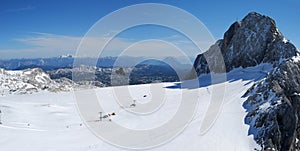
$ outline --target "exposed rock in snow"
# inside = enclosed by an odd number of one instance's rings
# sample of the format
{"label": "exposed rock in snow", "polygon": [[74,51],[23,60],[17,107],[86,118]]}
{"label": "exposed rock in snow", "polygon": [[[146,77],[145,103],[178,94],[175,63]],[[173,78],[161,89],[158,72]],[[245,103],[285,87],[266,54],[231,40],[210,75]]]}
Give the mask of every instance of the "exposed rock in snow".
{"label": "exposed rock in snow", "polygon": [[[194,63],[194,67],[198,75],[205,73],[209,73],[210,71],[217,72],[221,72],[230,71],[235,68],[240,67],[246,67],[253,66],[257,65],[261,63],[271,63],[277,65],[283,60],[296,55],[297,51],[294,45],[285,40],[283,36],[277,28],[274,20],[269,17],[253,12],[247,15],[242,21],[233,23],[228,30],[224,35],[223,39],[217,41],[209,50],[202,54],[198,55]],[[223,57],[225,65],[221,64],[222,57]],[[222,56],[217,54],[217,52],[221,52]]]}
{"label": "exposed rock in snow", "polygon": [[281,64],[269,73],[268,77],[254,85],[245,95],[249,96],[244,105],[248,112],[245,122],[250,125],[249,133],[254,135],[255,140],[262,146],[264,150],[293,151],[300,149],[300,144],[296,142],[300,137],[300,130],[299,132],[300,123],[299,119],[300,115],[300,67],[299,57],[294,57]]}
{"label": "exposed rock in snow", "polygon": [[59,79],[55,80],[53,80],[42,70],[38,68],[33,68],[35,69],[30,69],[15,71],[7,71],[3,69],[0,69],[0,93],[1,95],[12,94],[24,94],[36,92],[42,90],[47,90],[53,92],[64,91],[68,91],[72,90],[73,86],[75,86],[74,82],[66,78]]}

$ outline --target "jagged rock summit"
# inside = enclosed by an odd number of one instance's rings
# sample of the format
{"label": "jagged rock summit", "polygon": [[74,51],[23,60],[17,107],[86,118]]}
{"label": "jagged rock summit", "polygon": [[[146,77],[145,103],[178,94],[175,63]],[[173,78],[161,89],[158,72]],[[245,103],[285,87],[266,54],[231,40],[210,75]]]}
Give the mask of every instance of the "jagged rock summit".
{"label": "jagged rock summit", "polygon": [[[230,27],[225,33],[223,39],[219,40],[208,50],[205,53],[198,55],[194,63],[194,67],[198,75],[205,73],[209,73],[210,71],[217,72],[230,71],[235,68],[240,67],[248,67],[257,65],[261,63],[271,63],[277,66],[281,61],[293,56],[296,56],[297,52],[295,46],[288,41],[284,37],[281,33],[276,26],[275,21],[269,17],[260,14],[255,12],[250,12],[242,21],[233,23]],[[225,65],[220,63],[223,58]],[[222,56],[216,54],[221,51]]]}

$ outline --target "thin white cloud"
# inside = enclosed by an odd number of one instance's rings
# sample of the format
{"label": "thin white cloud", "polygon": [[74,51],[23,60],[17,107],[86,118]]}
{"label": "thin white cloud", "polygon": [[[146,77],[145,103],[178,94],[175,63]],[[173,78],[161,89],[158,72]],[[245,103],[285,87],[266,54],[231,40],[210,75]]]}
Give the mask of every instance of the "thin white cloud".
{"label": "thin white cloud", "polygon": [[[33,36],[25,38],[16,39],[16,42],[22,43],[30,46],[29,48],[23,49],[0,50],[0,54],[1,58],[18,58],[27,57],[49,57],[58,56],[64,54],[71,54],[75,55],[78,47],[82,40],[82,37],[71,36],[51,34],[49,33],[34,32]],[[102,56],[115,56],[119,54],[124,50],[131,51],[133,55],[138,56],[148,55],[150,54],[154,56],[174,56],[177,54],[171,52],[174,51],[174,48],[166,45],[165,43],[151,42],[145,42],[139,43],[140,40],[128,39],[124,38],[116,37],[107,45],[103,52]],[[100,47],[104,45],[104,42],[108,40],[108,37],[84,37],[85,43],[82,43],[79,48],[80,48],[82,53],[78,56],[93,57],[99,53]],[[190,42],[183,38],[175,35],[173,36],[159,39],[159,40],[166,41],[175,45],[183,51],[189,56],[196,56],[199,52],[195,46]],[[131,46],[136,43],[140,44],[128,49]]]}
{"label": "thin white cloud", "polygon": [[[17,42],[21,42],[26,44],[31,45],[35,47],[39,47],[55,49],[60,49],[58,50],[65,49],[76,49],[76,44],[77,46],[81,39],[78,37],[65,36],[61,35],[46,34],[42,34],[36,37],[24,38],[16,39]],[[54,49],[53,51],[55,51]]]}
{"label": "thin white cloud", "polygon": [[28,6],[20,8],[6,9],[5,12],[18,12],[27,11],[35,9],[35,7],[30,5],[28,5]]}

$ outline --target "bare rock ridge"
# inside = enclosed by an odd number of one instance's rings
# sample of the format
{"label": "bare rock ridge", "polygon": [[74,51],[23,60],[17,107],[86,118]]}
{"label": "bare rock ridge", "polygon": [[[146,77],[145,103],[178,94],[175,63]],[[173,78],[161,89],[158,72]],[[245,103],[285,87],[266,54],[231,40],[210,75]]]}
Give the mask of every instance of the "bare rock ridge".
{"label": "bare rock ridge", "polygon": [[[233,23],[230,27],[225,33],[223,39],[219,40],[208,50],[205,53],[198,55],[194,63],[194,67],[196,71],[198,76],[204,73],[215,72],[230,71],[235,68],[240,67],[248,67],[257,65],[261,63],[271,63],[277,65],[283,60],[296,55],[297,53],[295,46],[286,40],[276,26],[275,21],[269,17],[259,14],[255,12],[250,12],[242,21]],[[219,63],[223,58],[225,65]],[[216,54],[221,51],[222,56]]]}
{"label": "bare rock ridge", "polygon": [[299,143],[300,135],[300,86],[300,57],[298,56],[290,59],[273,69],[266,78],[260,81],[250,88],[246,94],[248,98],[244,103],[244,108],[246,108],[248,113],[245,120],[246,124],[250,125],[249,134],[253,134],[256,141],[262,146],[262,150],[287,151],[295,151],[300,149],[300,141]]}

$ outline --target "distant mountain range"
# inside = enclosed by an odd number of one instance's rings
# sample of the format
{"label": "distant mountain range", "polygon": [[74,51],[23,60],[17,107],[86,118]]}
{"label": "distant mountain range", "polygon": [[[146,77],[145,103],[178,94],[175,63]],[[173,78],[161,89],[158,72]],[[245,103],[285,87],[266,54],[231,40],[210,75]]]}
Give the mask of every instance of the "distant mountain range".
{"label": "distant mountain range", "polygon": [[[63,77],[74,80],[77,83],[85,83],[88,81],[94,81],[96,86],[104,87],[105,86],[118,86],[123,85],[144,84],[148,83],[169,82],[173,82],[180,81],[180,79],[188,73],[191,67],[187,65],[178,64],[174,66],[172,66],[162,61],[152,60],[145,60],[136,65],[132,67],[98,67],[86,66],[82,65],[78,67],[70,68],[61,68],[56,70],[52,70],[46,71],[52,79],[58,79]],[[175,67],[176,69],[172,68]]]}
{"label": "distant mountain range", "polygon": [[[74,57],[71,55],[65,55],[63,56],[48,58],[41,58],[23,59],[19,59],[1,60],[0,58],[0,68],[6,69],[9,70],[20,70],[30,68],[40,68],[46,71],[59,69],[62,68],[71,68],[75,65],[73,64],[75,59],[83,65],[90,66],[94,66],[102,68],[123,67],[133,67],[133,65],[137,62],[139,63],[144,61],[148,59],[144,57],[132,57],[128,56],[116,57],[91,58],[78,58]],[[168,57],[164,59],[161,61],[177,66],[175,67],[181,68],[186,67],[185,63],[180,63],[180,58]],[[153,61],[150,60],[143,63],[144,64],[149,63],[149,65],[155,65]],[[117,65],[114,64],[117,62]]]}
{"label": "distant mountain range", "polygon": [[[110,86],[134,84],[143,84],[157,82],[173,82],[178,81],[183,78],[186,74],[192,67],[191,65],[184,64],[180,62],[179,58],[169,57],[162,59],[164,60],[147,59],[143,57],[131,57],[127,56],[117,57],[106,57],[97,59],[95,58],[77,58],[70,55],[49,58],[23,59],[18,59],[4,60],[0,61],[0,68],[7,70],[24,70],[28,69],[39,68],[49,74],[52,79],[67,78],[73,80],[79,84],[91,84],[102,87],[106,86]],[[121,69],[125,71],[124,75],[119,75],[119,78],[126,77],[130,78],[126,81],[120,81],[115,79],[114,84],[111,77],[114,73]],[[75,66],[74,63],[75,59],[82,64]],[[76,76],[76,79],[73,79],[73,76]],[[94,62],[97,62],[96,66],[95,66]]]}
{"label": "distant mountain range", "polygon": [[[70,56],[59,56],[61,57],[43,58],[23,59],[0,60],[0,68],[6,69],[9,70],[20,70],[30,68],[40,68],[46,71],[51,70],[53,70],[63,68],[72,68],[75,59],[74,57]],[[86,65],[95,66],[94,62],[97,62],[96,66],[99,67],[113,67],[114,64],[117,58],[118,57],[107,57],[103,58],[99,58],[101,59],[95,58],[75,58],[82,62]],[[134,58],[131,58],[127,60],[130,60]],[[127,64],[123,65],[126,66],[126,65]]]}

